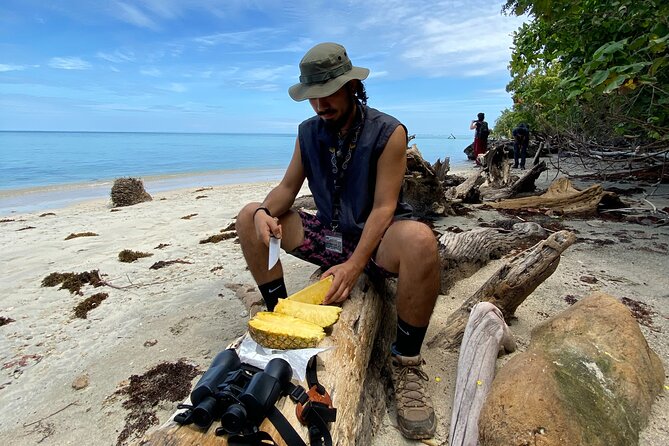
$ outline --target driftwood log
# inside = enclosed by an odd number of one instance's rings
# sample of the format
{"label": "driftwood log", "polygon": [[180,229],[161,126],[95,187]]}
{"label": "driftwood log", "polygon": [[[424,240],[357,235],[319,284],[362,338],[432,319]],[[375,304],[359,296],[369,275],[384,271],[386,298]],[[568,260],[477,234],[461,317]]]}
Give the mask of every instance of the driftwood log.
{"label": "driftwood log", "polygon": [[524,192],[533,192],[536,188],[535,182],[541,173],[547,170],[546,162],[542,161],[534,165],[519,178],[512,182],[511,186],[495,189],[488,188],[481,193],[483,200],[488,201],[492,201],[510,198]]}
{"label": "driftwood log", "polygon": [[439,252],[441,267],[441,294],[445,294],[456,281],[472,275],[491,260],[500,258],[515,249],[530,246],[545,238],[547,233],[539,224],[531,222],[515,223],[510,230],[499,228],[477,228],[459,233],[447,232],[439,238]]}
{"label": "driftwood log", "polygon": [[455,392],[450,427],[449,446],[476,446],[478,439],[478,423],[480,412],[486,397],[491,387],[495,372],[495,363],[499,352],[509,353],[515,351],[516,347],[515,341],[508,327],[500,310],[489,302],[480,302],[474,306],[466,326],[459,356]]}
{"label": "driftwood log", "polygon": [[537,196],[509,199],[494,203],[489,203],[492,208],[503,209],[544,208],[555,210],[565,214],[591,214],[596,212],[600,203],[604,199],[615,194],[604,191],[600,184],[595,184],[582,191],[576,189],[567,178],[562,177],[555,180],[544,194]]}
{"label": "driftwood log", "polygon": [[448,188],[446,191],[446,198],[453,200],[459,200],[466,203],[478,203],[480,200],[480,195],[478,187],[485,182],[481,170],[478,170],[473,173],[462,183],[456,186]]}
{"label": "driftwood log", "polygon": [[512,182],[511,175],[511,170],[506,153],[503,146],[493,146],[484,154],[482,164],[484,165],[486,178],[488,186],[494,189],[497,189],[509,186]]}
{"label": "driftwood log", "polygon": [[527,250],[515,256],[512,260],[502,267],[492,276],[447,319],[446,326],[426,344],[431,347],[436,346],[447,348],[457,348],[461,343],[464,330],[472,308],[480,301],[489,301],[499,308],[506,319],[513,315],[516,309],[534,290],[539,285],[555,271],[559,263],[561,253],[575,242],[575,235],[568,231],[559,231]]}
{"label": "driftwood log", "polygon": [[[412,206],[415,216],[428,219],[448,214],[452,214],[451,205],[447,200],[441,182],[430,164],[426,162],[415,144],[407,150],[407,170],[402,187],[403,197],[406,202]],[[445,175],[442,165],[440,174]]]}
{"label": "driftwood log", "polygon": [[113,184],[110,192],[112,204],[115,207],[128,206],[152,200],[151,195],[147,193],[142,180],[137,178],[121,178],[115,180]]}
{"label": "driftwood log", "polygon": [[[390,302],[382,297],[371,284],[367,277],[363,275],[345,303],[339,320],[319,347],[336,347],[320,354],[318,377],[320,382],[330,393],[337,411],[337,419],[330,428],[334,444],[346,445],[361,444],[370,444],[385,401],[384,389],[379,378],[382,361],[376,359],[387,357],[391,332],[387,327],[394,327],[395,323],[386,324],[387,320],[392,318],[392,312],[385,306],[391,306]],[[191,425],[182,426],[170,419],[167,423],[146,435],[139,444],[143,446],[154,445],[169,446],[194,445],[227,445],[225,438],[214,436],[216,422],[206,432]],[[277,407],[308,443],[307,430],[297,421],[295,414],[295,404],[287,398],[282,398]],[[286,445],[271,424],[266,419],[260,428],[269,433],[279,445]],[[386,351],[373,351],[377,349]],[[372,356],[374,361],[370,364]]]}

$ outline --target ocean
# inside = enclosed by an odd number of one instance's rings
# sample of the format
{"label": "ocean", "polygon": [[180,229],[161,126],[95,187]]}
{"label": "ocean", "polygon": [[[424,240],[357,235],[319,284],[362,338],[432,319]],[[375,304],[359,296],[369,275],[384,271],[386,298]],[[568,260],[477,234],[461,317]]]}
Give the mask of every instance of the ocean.
{"label": "ocean", "polygon": [[[295,135],[285,134],[136,133],[110,132],[56,132],[0,131],[0,215],[59,207],[78,201],[107,197],[114,179],[122,177],[138,177],[143,179],[149,192],[194,186],[280,180],[294,150]],[[439,159],[450,158],[451,166],[463,165],[468,162],[463,150],[471,141],[471,135],[450,136],[432,135],[418,135],[409,143],[416,144],[426,160],[432,163]]]}

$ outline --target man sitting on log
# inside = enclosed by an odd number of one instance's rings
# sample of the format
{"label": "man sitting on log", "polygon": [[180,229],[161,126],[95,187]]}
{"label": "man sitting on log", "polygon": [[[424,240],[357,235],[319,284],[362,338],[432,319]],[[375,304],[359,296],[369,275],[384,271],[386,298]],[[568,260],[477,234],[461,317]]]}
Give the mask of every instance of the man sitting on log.
{"label": "man sitting on log", "polygon": [[[379,277],[398,277],[396,302],[398,315],[397,336],[391,350],[390,360],[400,431],[408,438],[419,439],[432,437],[436,427],[434,409],[423,384],[428,379],[423,371],[420,351],[438,293],[440,273],[436,239],[429,227],[411,218],[411,208],[402,201],[401,188],[406,168],[407,130],[396,118],[367,106],[367,96],[362,81],[370,74],[368,69],[353,66],[343,46],[333,43],[322,43],[309,50],[300,62],[300,82],[289,89],[289,94],[295,102],[308,99],[316,115],[300,124],[292,158],[282,180],[261,203],[250,203],[239,212],[236,225],[244,256],[269,310],[273,309],[278,299],[287,297],[280,261],[268,271],[268,249],[270,237],[279,238],[285,252],[321,266],[325,271],[321,277],[333,276],[333,282],[323,304],[335,304],[345,302],[362,272]],[[317,208],[317,214],[313,215],[290,208],[306,178]]]}

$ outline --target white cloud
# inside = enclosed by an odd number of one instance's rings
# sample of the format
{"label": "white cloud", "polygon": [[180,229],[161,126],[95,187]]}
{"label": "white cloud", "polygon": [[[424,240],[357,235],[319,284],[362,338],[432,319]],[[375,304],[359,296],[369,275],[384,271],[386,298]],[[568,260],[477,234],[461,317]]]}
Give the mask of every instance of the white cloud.
{"label": "white cloud", "polygon": [[0,72],[18,71],[22,71],[28,67],[21,65],[1,64],[0,65]]}
{"label": "white cloud", "polygon": [[78,57],[55,57],[50,59],[49,64],[52,68],[62,69],[67,70],[87,70],[91,68],[91,64]]}
{"label": "white cloud", "polygon": [[147,76],[156,77],[160,77],[162,74],[161,70],[155,67],[151,67],[147,68],[144,68],[140,70],[140,74]]}
{"label": "white cloud", "polygon": [[177,83],[170,83],[169,85],[165,87],[165,89],[174,92],[178,93],[182,93],[187,91],[187,89],[183,84]]}
{"label": "white cloud", "polygon": [[122,20],[128,23],[136,26],[153,30],[158,30],[159,27],[150,17],[135,6],[120,2],[116,2],[117,7],[118,5],[117,17]]}
{"label": "white cloud", "polygon": [[125,52],[117,50],[112,53],[99,52],[95,55],[99,58],[106,60],[110,62],[117,63],[131,62],[135,60],[134,52]]}

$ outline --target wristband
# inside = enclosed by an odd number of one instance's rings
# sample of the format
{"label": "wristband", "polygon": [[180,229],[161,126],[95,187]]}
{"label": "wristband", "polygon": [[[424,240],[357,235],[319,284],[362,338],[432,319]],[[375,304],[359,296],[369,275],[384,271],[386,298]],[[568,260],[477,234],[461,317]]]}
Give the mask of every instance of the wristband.
{"label": "wristband", "polygon": [[252,218],[254,220],[256,215],[258,211],[264,211],[268,216],[273,217],[267,207],[258,207],[254,212]]}

